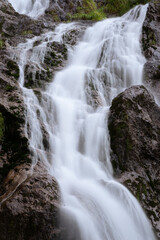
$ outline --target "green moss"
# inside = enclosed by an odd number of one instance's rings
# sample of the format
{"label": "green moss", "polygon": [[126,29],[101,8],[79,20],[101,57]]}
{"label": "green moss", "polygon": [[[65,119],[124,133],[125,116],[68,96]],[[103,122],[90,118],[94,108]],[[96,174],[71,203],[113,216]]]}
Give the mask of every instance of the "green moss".
{"label": "green moss", "polygon": [[105,3],[106,1],[105,11],[108,13],[112,14],[121,15],[128,11],[130,9],[139,4],[144,4],[150,1],[146,0],[131,0],[133,1],[129,0],[106,0]]}
{"label": "green moss", "polygon": [[4,127],[5,129],[4,123],[4,119],[2,113],[0,113],[0,140],[2,140],[4,133]]}
{"label": "green moss", "polygon": [[131,149],[132,151],[133,146],[131,141],[129,137],[127,137],[126,140],[126,150],[128,153]]}
{"label": "green moss", "polygon": [[9,70],[7,72],[9,76],[13,76],[17,81],[19,78],[19,68],[16,62],[12,60],[9,60],[7,64],[7,66]]}
{"label": "green moss", "polygon": [[117,14],[121,15],[127,11],[128,8],[129,10],[129,1],[127,0],[108,0],[107,3],[106,7],[106,11],[112,14]]}
{"label": "green moss", "polygon": [[52,16],[54,22],[59,22],[60,20],[60,19],[56,11],[57,10],[54,10],[50,11],[50,13]]}
{"label": "green moss", "polygon": [[8,85],[5,87],[5,90],[9,92],[14,90],[15,89],[14,86]]}
{"label": "green moss", "polygon": [[23,31],[22,34],[23,35],[28,35],[33,33],[32,30],[25,30],[27,31]]}
{"label": "green moss", "polygon": [[0,50],[2,48],[4,44],[3,40],[0,39]]}
{"label": "green moss", "polygon": [[98,21],[103,19],[106,18],[106,13],[105,15],[103,7],[99,8],[97,8],[96,3],[92,0],[83,0],[82,6],[77,9],[77,13],[72,15],[73,14],[67,14],[67,20],[80,20],[78,19],[87,20],[93,20]]}

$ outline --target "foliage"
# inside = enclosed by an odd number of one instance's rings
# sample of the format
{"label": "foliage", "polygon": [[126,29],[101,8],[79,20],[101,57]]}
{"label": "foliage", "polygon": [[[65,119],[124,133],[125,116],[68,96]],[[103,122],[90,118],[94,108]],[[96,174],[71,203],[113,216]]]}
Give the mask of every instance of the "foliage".
{"label": "foliage", "polygon": [[60,22],[60,18],[57,13],[56,10],[52,10],[51,12],[50,10],[50,13],[52,16],[54,22]]}
{"label": "foliage", "polygon": [[104,19],[106,17],[106,13],[105,15],[103,7],[99,8],[97,8],[97,6],[95,2],[93,1],[95,0],[83,0],[82,5],[82,6],[77,9],[77,13],[72,15],[70,14],[67,15],[68,20],[76,20],[80,19],[85,20],[93,20],[98,21]]}
{"label": "foliage", "polygon": [[112,14],[121,15],[123,14],[133,7],[139,4],[144,4],[148,2],[148,0],[106,0],[105,5],[105,11],[108,13]]}
{"label": "foliage", "polygon": [[32,30],[25,30],[27,31],[23,31],[22,34],[23,35],[28,35],[33,33]]}
{"label": "foliage", "polygon": [[71,21],[72,20],[93,20],[97,21],[102,20],[108,15],[114,14],[117,15],[121,15],[123,14],[133,7],[138,4],[144,4],[148,2],[148,0],[106,0],[97,4],[96,4],[94,0],[83,0],[82,4],[81,6],[77,8],[77,12],[76,14],[72,14],[68,13],[67,16],[67,20]]}

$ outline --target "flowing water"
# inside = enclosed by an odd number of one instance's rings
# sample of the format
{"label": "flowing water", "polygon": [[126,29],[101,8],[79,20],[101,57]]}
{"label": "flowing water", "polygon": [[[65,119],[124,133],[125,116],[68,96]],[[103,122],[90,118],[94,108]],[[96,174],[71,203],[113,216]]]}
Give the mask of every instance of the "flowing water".
{"label": "flowing water", "polygon": [[15,10],[20,13],[23,14],[27,15],[33,18],[37,18],[38,16],[42,15],[47,7],[49,7],[49,0],[9,0],[9,1],[12,5]]}
{"label": "flowing water", "polygon": [[[62,197],[61,212],[63,225],[67,228],[65,239],[72,240],[151,240],[155,239],[148,221],[138,202],[125,187],[113,179],[112,172],[112,167],[110,161],[110,148],[109,135],[107,125],[108,114],[112,99],[119,93],[129,86],[142,83],[143,67],[145,60],[141,52],[140,44],[141,28],[145,17],[147,6],[138,6],[122,17],[109,19],[97,23],[87,29],[82,39],[74,49],[68,46],[69,56],[68,64],[63,70],[56,73],[52,83],[47,86],[45,90],[41,92],[41,100],[38,99],[32,90],[24,87],[25,71],[25,66],[29,62],[43,70],[42,65],[47,47],[47,43],[52,41],[63,42],[63,36],[67,31],[76,28],[76,23],[66,24],[61,24],[57,26],[54,32],[50,32],[43,35],[29,40],[25,43],[20,43],[14,51],[20,68],[20,85],[22,89],[26,106],[26,134],[29,138],[30,148],[33,154],[33,161],[34,165],[39,160],[43,161],[48,168],[50,173],[56,178],[59,184]],[[48,136],[49,145],[46,150],[43,141],[43,137],[42,124]],[[41,43],[36,47],[34,43],[41,40]]]}

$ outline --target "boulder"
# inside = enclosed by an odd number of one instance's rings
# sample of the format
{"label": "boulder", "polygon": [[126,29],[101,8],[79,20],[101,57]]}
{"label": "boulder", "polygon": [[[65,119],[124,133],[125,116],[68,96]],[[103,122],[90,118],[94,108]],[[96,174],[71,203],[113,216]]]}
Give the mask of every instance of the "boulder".
{"label": "boulder", "polygon": [[0,239],[3,240],[9,239],[12,240],[33,240],[37,239],[42,240],[60,240],[59,215],[59,207],[60,201],[59,190],[58,185],[56,181],[48,172],[45,167],[42,163],[38,163],[33,169],[28,165],[24,164],[19,166],[13,170],[10,171],[7,177],[4,182],[4,186],[5,192],[0,198]]}
{"label": "boulder", "polygon": [[111,147],[112,151],[111,158],[114,170],[114,174],[117,179],[128,187],[141,204],[151,221],[154,228],[157,233],[158,237],[160,237],[160,157],[160,108],[155,103],[154,99],[143,86],[133,86],[118,95],[113,101],[110,110],[109,122],[108,123],[111,141]]}

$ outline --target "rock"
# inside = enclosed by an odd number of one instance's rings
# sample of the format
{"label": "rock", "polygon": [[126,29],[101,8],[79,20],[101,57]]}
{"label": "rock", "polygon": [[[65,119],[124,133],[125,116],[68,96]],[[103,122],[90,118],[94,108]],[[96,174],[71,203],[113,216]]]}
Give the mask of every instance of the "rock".
{"label": "rock", "polygon": [[155,103],[153,98],[143,86],[133,86],[120,94],[114,99],[110,110],[109,123],[109,129],[111,140],[112,155],[111,158],[116,178],[127,186],[140,202],[148,215],[158,236],[160,237],[160,157],[160,108]]}
{"label": "rock", "polygon": [[[1,240],[7,240],[5,239],[16,240],[32,240],[36,239],[43,240],[60,240],[59,215],[59,209],[60,199],[58,186],[56,180],[47,172],[42,164],[38,163],[34,168],[32,173],[30,166],[25,164],[22,165],[9,172],[9,173],[4,183],[5,187],[5,194],[0,198],[1,202],[0,207],[0,235]],[[19,187],[16,191],[17,185]]]}
{"label": "rock", "polygon": [[158,99],[159,101],[160,99],[160,2],[158,1],[152,1],[149,5],[145,20],[144,22],[142,36],[142,45],[144,54],[147,59],[147,61],[144,68],[144,72],[145,78],[144,76],[144,81],[148,88],[152,90]]}
{"label": "rock", "polygon": [[45,14],[49,17],[50,17],[55,21],[62,21],[67,20],[67,15],[68,13],[73,14],[77,12],[77,8],[81,6],[82,4],[82,0],[62,0],[54,1],[56,0],[51,0],[50,3],[49,7],[45,12]]}
{"label": "rock", "polygon": [[32,49],[28,51],[28,53],[26,57],[27,59],[25,69],[25,87],[30,88],[39,88],[43,89],[47,83],[52,81],[54,74],[58,71],[59,71],[66,66],[68,58],[68,49],[73,49],[76,44],[81,37],[83,33],[88,25],[88,24],[79,22],[81,23],[78,23],[74,24],[62,35],[62,39],[59,40],[61,41],[54,41],[46,43],[46,50],[44,47],[44,57],[42,53],[41,62],[42,63],[36,64],[33,60],[33,55],[31,54],[37,52],[37,55],[41,54],[41,47],[39,47],[44,41],[44,35],[47,40],[47,37],[43,34],[39,36],[37,41],[34,42],[33,47]]}
{"label": "rock", "polygon": [[[31,155],[28,146],[28,140],[25,134],[25,107],[21,90],[18,83],[19,73],[19,69],[15,61],[12,57],[11,46],[15,46],[20,42],[24,42],[26,38],[36,36],[46,31],[45,20],[38,20],[36,21],[15,12],[11,5],[6,1],[0,0],[0,87],[0,239],[17,239],[21,240],[26,239],[60,239],[58,236],[59,232],[58,223],[59,193],[58,186],[55,179],[49,175],[45,167],[40,164],[36,165],[32,174],[31,159]],[[55,25],[53,22],[47,24],[48,30],[54,29]]]}

